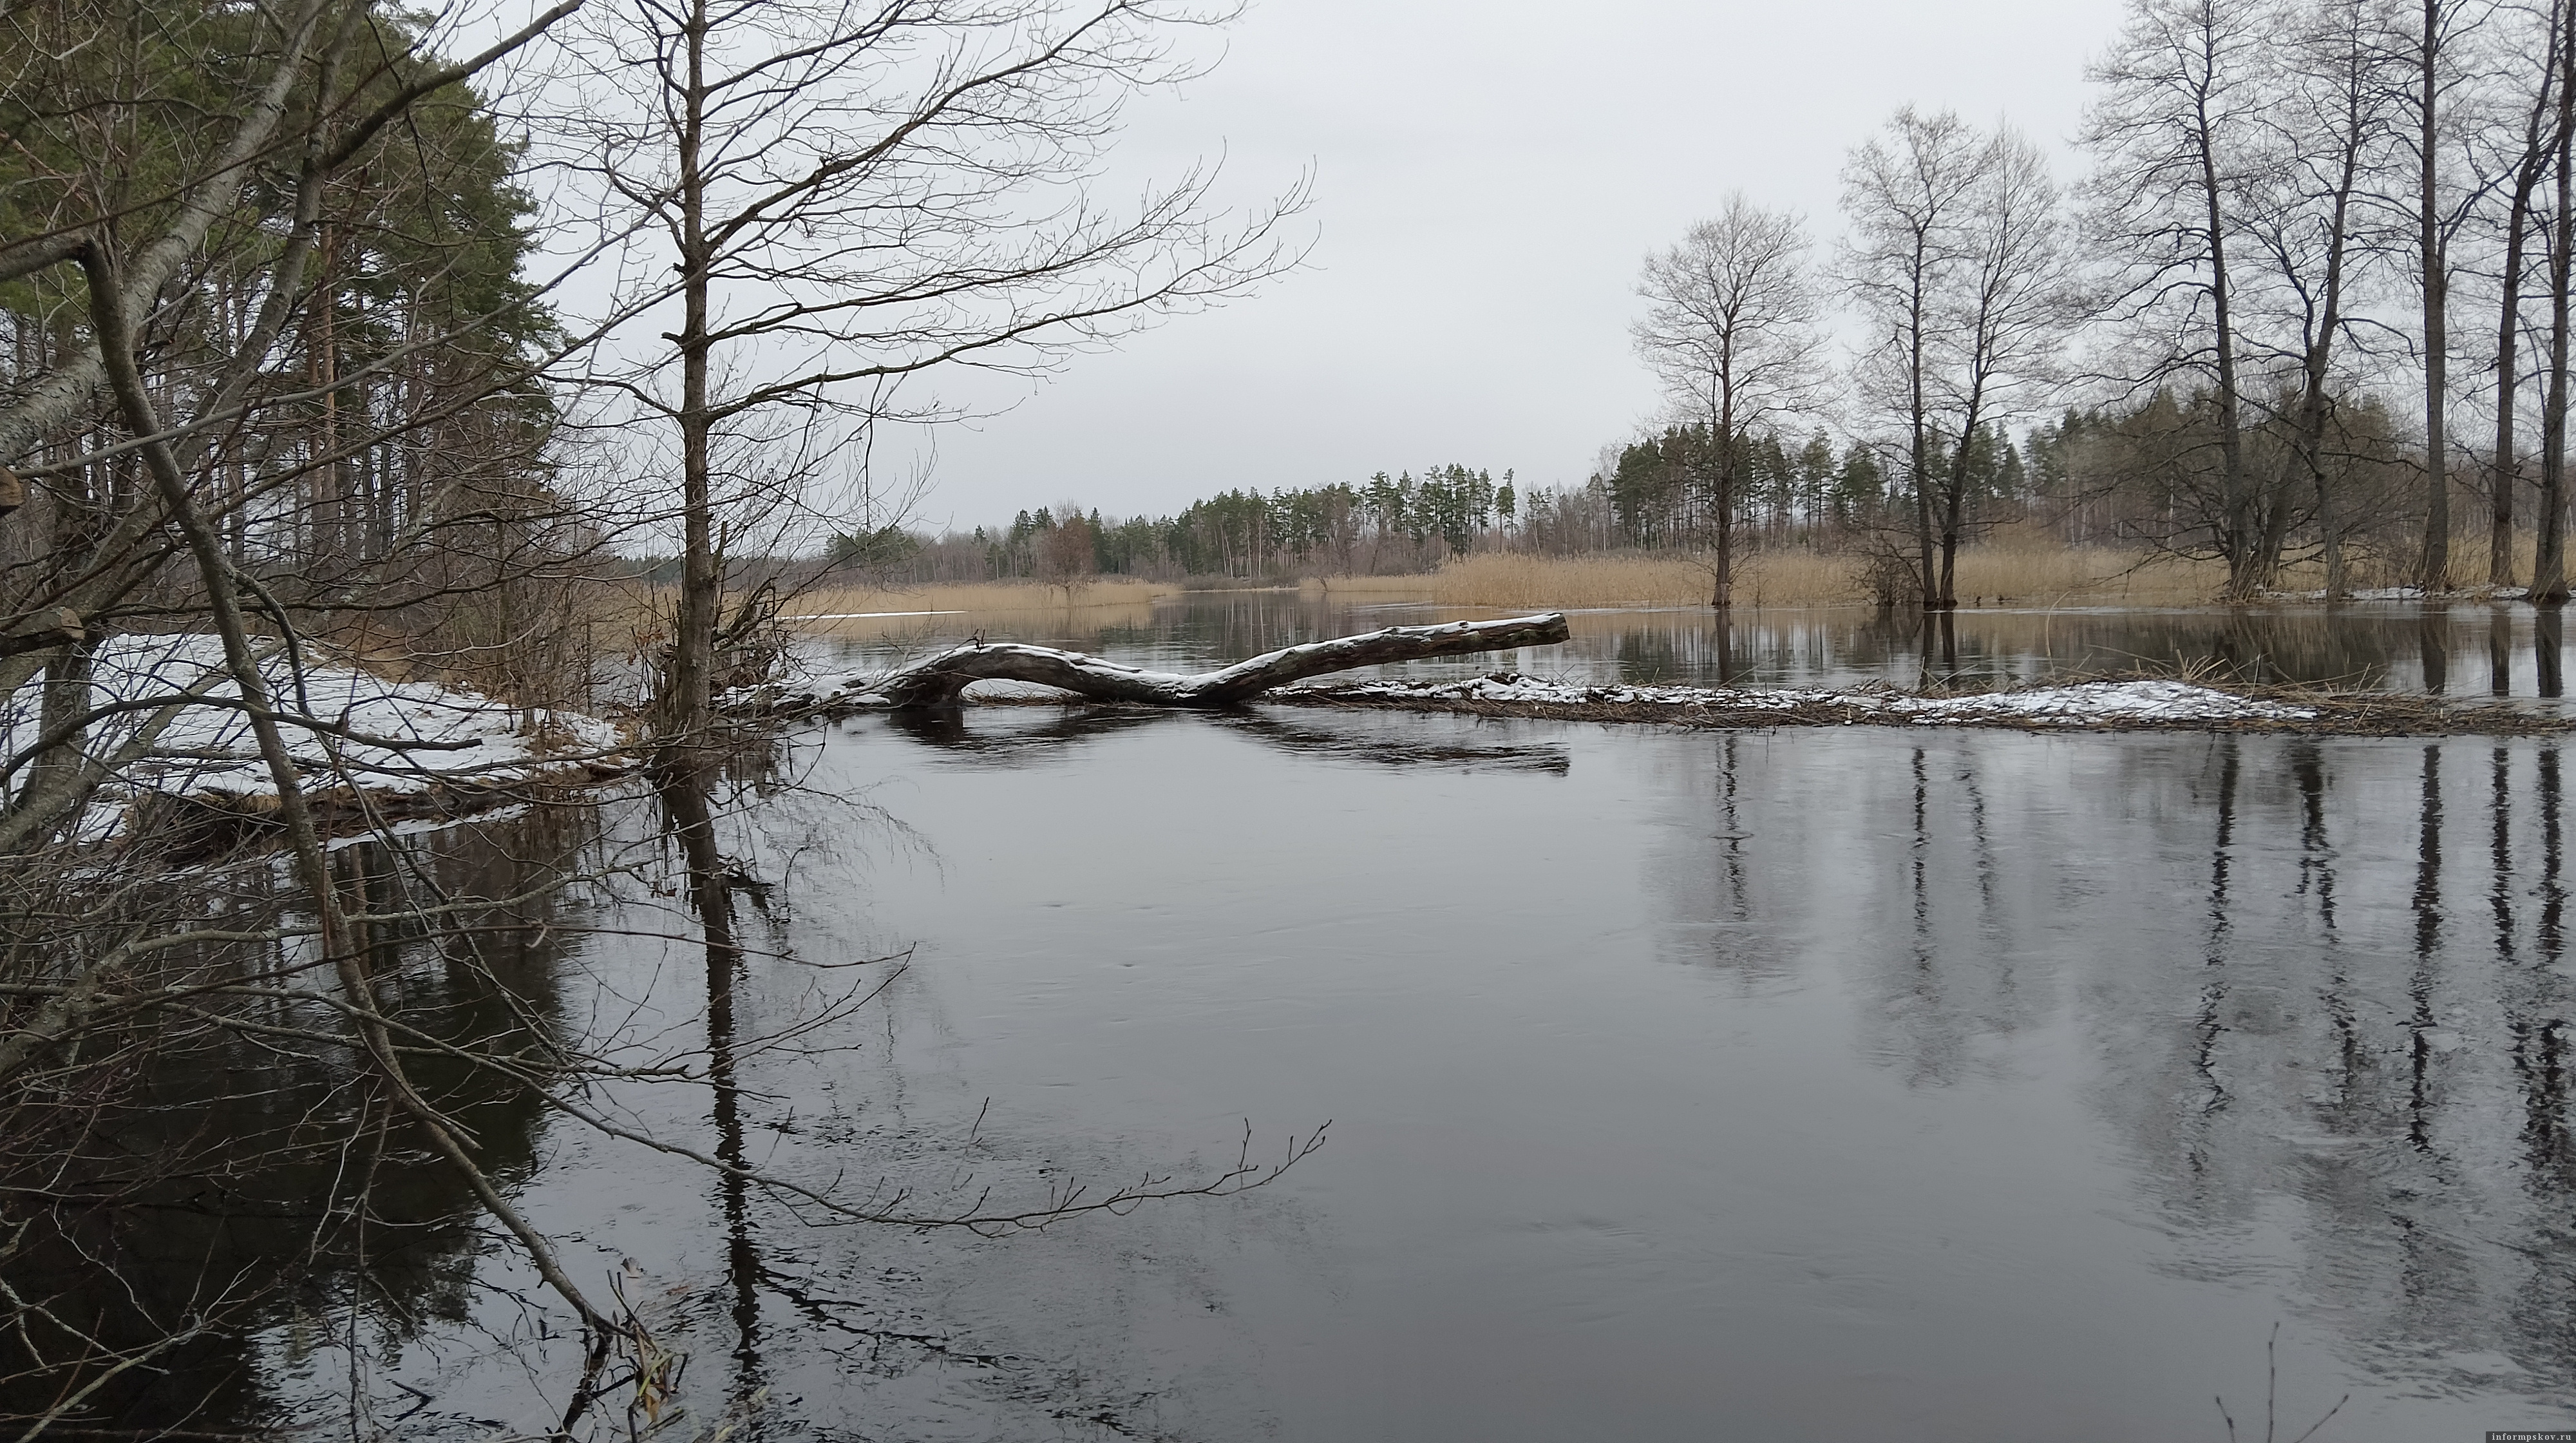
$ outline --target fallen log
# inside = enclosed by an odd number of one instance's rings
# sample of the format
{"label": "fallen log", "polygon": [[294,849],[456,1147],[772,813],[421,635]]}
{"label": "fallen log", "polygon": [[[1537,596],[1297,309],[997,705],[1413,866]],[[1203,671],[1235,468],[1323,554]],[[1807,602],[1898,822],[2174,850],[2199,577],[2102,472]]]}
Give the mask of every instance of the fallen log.
{"label": "fallen log", "polygon": [[1561,612],[1541,615],[1385,630],[1280,649],[1215,671],[1188,675],[1151,671],[1072,652],[1018,643],[968,643],[820,699],[819,707],[877,704],[903,710],[954,705],[965,687],[977,681],[1006,680],[1055,687],[1093,700],[1198,708],[1232,706],[1284,684],[1357,667],[1565,642],[1570,630]]}

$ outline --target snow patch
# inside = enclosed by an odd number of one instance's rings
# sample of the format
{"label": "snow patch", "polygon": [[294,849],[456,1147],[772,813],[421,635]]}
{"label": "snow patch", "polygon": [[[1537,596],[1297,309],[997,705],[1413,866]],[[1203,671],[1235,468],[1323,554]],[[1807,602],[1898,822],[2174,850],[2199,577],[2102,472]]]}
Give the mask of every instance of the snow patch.
{"label": "snow patch", "polygon": [[1506,673],[1449,682],[1379,681],[1329,689],[1339,695],[1400,700],[1442,700],[1563,705],[1626,705],[1698,707],[1751,712],[1833,708],[1925,724],[1957,724],[2004,720],[2076,726],[2131,722],[2187,722],[2259,719],[2302,720],[2316,717],[2315,709],[2252,699],[2182,682],[2158,680],[2101,682],[1953,697],[1928,697],[1889,692],[1671,686],[1582,686]]}
{"label": "snow patch", "polygon": [[[2526,600],[2529,588],[2518,586],[2456,588],[2433,594],[2431,599],[2466,602],[2498,602]],[[2345,599],[2356,602],[2426,601],[2428,595],[2419,585],[2352,589],[2345,594]],[[2275,591],[2263,593],[2266,600],[2323,602],[2329,599],[2323,588],[2299,591]]]}
{"label": "snow patch", "polygon": [[[300,675],[280,642],[263,639],[261,669],[290,752],[314,790],[354,787],[377,793],[415,793],[442,784],[494,785],[523,780],[567,763],[611,760],[625,743],[617,728],[604,720],[575,712],[519,708],[486,696],[426,682],[396,682],[365,671],[346,658],[305,643]],[[77,831],[91,838],[114,834],[128,805],[147,796],[245,798],[274,793],[217,637],[198,634],[137,634],[103,640],[94,654],[88,701],[90,708],[129,707],[93,721],[82,744],[87,755],[104,761],[140,744]],[[39,737],[44,681],[24,684],[0,708],[0,739],[13,759]],[[25,784],[29,772],[20,765],[5,780],[10,792]],[[328,730],[286,719],[306,716]]]}

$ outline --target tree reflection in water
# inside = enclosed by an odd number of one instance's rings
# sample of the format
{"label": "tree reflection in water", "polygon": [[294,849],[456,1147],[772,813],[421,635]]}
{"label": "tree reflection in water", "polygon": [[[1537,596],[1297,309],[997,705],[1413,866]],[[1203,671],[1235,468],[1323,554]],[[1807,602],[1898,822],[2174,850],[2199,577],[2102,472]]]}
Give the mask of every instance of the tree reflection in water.
{"label": "tree reflection in water", "polygon": [[[461,1322],[480,1307],[476,1257],[491,1241],[473,1195],[374,1089],[355,1085],[338,1048],[310,1033],[315,1013],[289,1000],[308,983],[293,883],[259,854],[241,863],[171,873],[126,900],[127,915],[87,915],[86,928],[198,926],[249,936],[284,927],[283,942],[200,942],[152,953],[148,981],[205,994],[204,1004],[85,1039],[79,1046],[126,1060],[84,1073],[75,1055],[62,1066],[85,1090],[67,1095],[22,1078],[8,1117],[6,1278],[15,1315],[0,1348],[0,1410],[24,1419],[76,1398],[78,1430],[111,1434],[256,1426],[278,1403],[274,1360],[255,1339],[267,1329],[292,1356],[356,1358]],[[541,1108],[533,1094],[441,1047],[484,1049],[541,1073],[555,1056],[566,953],[583,907],[549,884],[597,862],[595,815],[589,807],[537,807],[505,822],[448,828],[433,843],[357,841],[338,848],[332,862],[359,916],[379,990],[416,1028],[410,1073],[422,1093],[476,1143],[489,1176],[511,1186],[534,1169]],[[197,1025],[192,1015],[224,1006],[219,989],[249,989],[225,1026]],[[444,900],[447,916],[391,919],[425,893]]]}
{"label": "tree reflection in water", "polygon": [[[2513,695],[2511,655],[2528,643],[2538,664],[2521,695],[2561,695],[2560,613],[2556,608],[2416,606],[2408,603],[2349,603],[2333,607],[2061,608],[2040,605],[1936,613],[1862,606],[1763,609],[1651,608],[1575,612],[1569,644],[1530,651],[1414,664],[1412,674],[1458,676],[1505,668],[1590,683],[1851,686],[1875,681],[1897,686],[1981,687],[2135,671],[2208,676],[2260,684],[2450,691],[2483,660],[2490,694]],[[1381,627],[1496,615],[1496,608],[1444,608],[1421,604],[1354,606],[1326,594],[1258,591],[1185,594],[1155,603],[1145,625],[1128,609],[1008,617],[1011,637],[1091,652],[1131,664],[1178,670],[1220,665],[1284,646]],[[837,667],[884,666],[966,638],[982,622],[962,617],[948,630],[896,638],[851,637],[818,644]]]}
{"label": "tree reflection in water", "polygon": [[[1390,1291],[1460,1289],[1460,1330],[1531,1302],[1548,1355],[1629,1326],[1708,1328],[1767,1308],[1757,1331],[1891,1348],[1850,1363],[1942,1387],[1937,1346],[1886,1301],[1973,1309],[1986,1265],[1904,1272],[1951,1214],[1868,1235],[1888,1214],[2004,1208],[2034,1178],[2106,1175],[2153,1279],[2105,1271],[2131,1339],[2205,1327],[2224,1288],[2276,1300],[2390,1394],[2556,1399],[2576,1387],[2576,1146],[2571,1144],[2562,753],[2543,742],[1843,731],[1717,734],[1376,715],[1174,717],[1053,707],[854,722],[787,760],[733,759],[602,815],[540,816],[340,852],[344,880],[382,917],[405,887],[487,898],[633,861],[630,879],[489,911],[472,952],[388,923],[367,940],[414,1011],[522,1048],[616,1031],[672,1076],[652,1087],[554,1075],[721,1166],[618,1160],[463,1069],[421,1068],[533,1206],[577,1234],[585,1280],[633,1255],[623,1294],[666,1346],[694,1355],[680,1391],[698,1419],[771,1417],[782,1436],[865,1414],[893,1433],[1040,1437],[1103,1416],[1140,1435],[1248,1437],[1264,1424],[1259,1355],[1297,1352],[1229,1311],[1267,1273],[1226,1263],[1262,1251],[1301,1286],[1386,1217],[1361,1208],[1444,1180],[1415,1146],[1395,1146],[1264,1212],[1296,1245],[1212,1209],[1005,1242],[806,1226],[799,1203],[749,1173],[1039,1189],[1068,1167],[1107,1177],[1205,1123],[1208,1058],[1275,1053],[1292,1100],[1333,1060],[1422,1148],[1524,1191],[1488,1214],[1481,1186],[1450,1192],[1425,1235],[1389,1226],[1363,1268],[1328,1277],[1313,1337],[1382,1325]],[[71,1128],[116,1199],[48,1212],[4,1276],[94,1311],[112,1290],[158,1321],[257,1265],[288,1276],[111,1398],[135,1427],[337,1417],[355,1372],[379,1418],[537,1417],[520,1360],[565,1371],[527,1290],[456,1191],[327,1066],[243,1032],[206,1040],[134,1085],[166,1110],[107,1109]],[[903,774],[906,818],[1018,862],[961,874],[924,966],[862,1016],[841,1004],[889,982],[875,900],[911,883],[859,834],[849,795]],[[1841,1142],[1857,1113],[1940,1126],[2029,1174],[1922,1188]],[[1029,1057],[1020,1092],[1070,1099],[1045,1116],[977,1115],[997,1057]],[[1805,1173],[1738,1181],[1786,1158],[1892,1197],[1885,1211],[1831,1212]],[[262,921],[284,906],[271,873],[245,869],[220,904]],[[1608,1177],[1554,1164],[1626,1131],[1648,1138]],[[1243,814],[1181,833],[1174,812],[1238,790]],[[1993,1294],[2033,1308],[2081,1291],[2025,1278]],[[213,951],[168,962],[176,976],[256,964]],[[312,1135],[382,1137],[375,1150],[316,1151]],[[1554,869],[1585,869],[1597,891],[1554,896]],[[1713,1366],[1690,1332],[1680,1397]],[[2155,1383],[2206,1402],[2204,1379],[2179,1368]],[[1813,1259],[1865,1280],[1818,1292]],[[1608,1267],[1519,1268],[1551,1250]],[[1393,1357],[1419,1340],[1387,1332],[1359,1345]]]}
{"label": "tree reflection in water", "polygon": [[[1683,815],[1718,823],[1726,840],[1698,843],[1699,881],[1680,860],[1658,863],[1654,893],[1688,961],[1789,976],[1777,932],[1803,927],[1810,955],[1852,956],[1863,984],[1865,1051],[1917,1089],[1955,1087],[1998,1065],[2002,1045],[2060,1008],[2074,1007],[2104,1070],[2092,1103],[2115,1126],[2172,1233],[2170,1267],[2187,1276],[2224,1275],[2249,1228],[2287,1227],[2303,1305],[2361,1347],[2372,1369],[2446,1388],[2514,1387],[2562,1397],[2576,1387],[2576,1147],[2571,1119],[2562,753],[2559,744],[2456,739],[2420,743],[2236,737],[2134,739],[2109,748],[2087,740],[1954,733],[1822,783],[1814,772],[1716,747],[1706,773],[1671,777]],[[1807,881],[1828,865],[1847,884],[1823,913]],[[2196,893],[2196,940],[2181,943],[2179,893]],[[1723,933],[1700,920],[1720,914],[1753,920]]]}

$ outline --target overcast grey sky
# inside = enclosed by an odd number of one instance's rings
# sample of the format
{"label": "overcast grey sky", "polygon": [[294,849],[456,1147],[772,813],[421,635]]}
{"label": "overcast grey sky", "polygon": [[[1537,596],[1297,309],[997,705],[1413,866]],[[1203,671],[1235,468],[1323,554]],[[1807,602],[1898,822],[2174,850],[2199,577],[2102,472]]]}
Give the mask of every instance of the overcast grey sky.
{"label": "overcast grey sky", "polygon": [[1005,414],[939,435],[922,522],[968,527],[1071,498],[1111,514],[1166,512],[1227,486],[1305,486],[1457,461],[1547,484],[1581,480],[1599,449],[1655,417],[1658,396],[1627,343],[1638,263],[1739,187],[1760,203],[1804,211],[1823,253],[1834,235],[1842,157],[1902,103],[1954,108],[1980,124],[2007,117],[2074,167],[2065,144],[2081,117],[2084,63],[2109,43],[2121,16],[2119,0],[1601,0],[1575,5],[1509,0],[1261,0],[1224,35],[1224,61],[1182,94],[1139,103],[1122,146],[1121,170],[1173,175],[1196,156],[1225,155],[1227,181],[1239,197],[1279,190],[1310,165],[1316,182],[1310,267],[1216,312],[1173,320],[1109,353],[1077,358]]}

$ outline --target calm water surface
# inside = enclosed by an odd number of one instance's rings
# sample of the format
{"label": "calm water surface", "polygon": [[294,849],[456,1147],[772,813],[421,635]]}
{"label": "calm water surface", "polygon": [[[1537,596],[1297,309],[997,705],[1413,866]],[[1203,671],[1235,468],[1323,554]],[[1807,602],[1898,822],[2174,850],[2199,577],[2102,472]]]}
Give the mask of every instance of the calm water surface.
{"label": "calm water surface", "polygon": [[[737,968],[644,932],[673,920],[648,884],[563,921],[529,975],[563,1025],[624,1036],[638,1057],[735,1046],[869,996],[826,1026],[735,1057],[745,1100],[723,1110],[686,1085],[615,1093],[619,1115],[793,1177],[914,1189],[927,1203],[1221,1169],[1250,1121],[1256,1161],[1330,1118],[1328,1145],[1268,1188],[1228,1201],[1176,1201],[1009,1238],[804,1225],[785,1204],[531,1114],[491,1124],[520,1138],[519,1197],[585,1279],[612,1272],[667,1341],[690,1352],[683,1394],[703,1415],[734,1405],[764,1438],[2217,1440],[2263,1413],[2266,1341],[2277,1324],[2282,1438],[2348,1400],[2318,1440],[2475,1440],[2487,1429],[2576,1426],[2576,980],[2566,956],[2576,762],[2555,743],[1821,730],[1734,734],[1282,709],[1221,716],[971,707],[951,719],[864,718],[797,736],[776,765],[737,778],[725,849],[777,887]],[[426,1395],[404,1430],[464,1437],[536,1411],[561,1352],[504,1250],[486,1243],[386,1284],[407,1313],[361,1342],[362,1369]],[[251,1342],[266,1406],[318,1418],[336,1406],[353,1354],[289,1316]],[[1877,677],[1920,658],[1868,642],[1865,618],[1783,626],[1757,679]],[[1647,619],[1523,664],[1706,677],[1706,632]],[[1211,608],[1105,644],[1191,666],[1291,639],[1295,624]],[[2404,615],[2315,653],[2407,685]],[[525,860],[541,840],[500,823],[438,842]],[[2530,613],[2507,617],[2516,692],[2538,690]],[[652,817],[637,803],[603,813],[601,838],[647,841]],[[2100,665],[1994,645],[1995,667]],[[2476,636],[2441,652],[2453,682],[2480,674]]]}
{"label": "calm water surface", "polygon": [[[1870,683],[1986,685],[2138,670],[2196,672],[2248,681],[2425,690],[2466,697],[2550,698],[2564,694],[2564,627],[2558,615],[2518,605],[2367,603],[2328,611],[2315,607],[2124,610],[1966,610],[1928,628],[1922,616],[1854,607],[1741,611],[1722,627],[1706,608],[1574,612],[1569,644],[1411,665],[1407,674],[1464,676],[1501,668],[1589,682],[1842,686]],[[841,666],[880,665],[980,633],[1077,647],[1141,665],[1194,668],[1290,644],[1387,626],[1506,614],[1497,610],[1349,604],[1322,593],[1191,593],[1146,607],[1093,608],[992,619],[956,615],[882,620],[818,647],[818,657]]]}
{"label": "calm water surface", "polygon": [[[2350,1391],[2328,1439],[2427,1439],[2567,1421],[2576,1381],[2576,1150],[2570,1140],[2562,759],[2554,746],[1814,731],[1738,738],[1432,718],[1163,718],[1105,726],[1010,716],[936,731],[862,722],[820,742],[805,781],[825,793],[869,785],[923,848],[912,867],[817,868],[788,930],[812,957],[918,944],[872,1048],[837,1080],[853,1112],[930,1133],[965,1131],[987,1097],[1012,1153],[1090,1170],[1219,1151],[1247,1115],[1263,1137],[1333,1118],[1329,1147],[1267,1193],[970,1249],[909,1243],[943,1329],[1093,1379],[1131,1431],[1220,1438],[2218,1438],[2213,1392],[2257,1408],[2267,1330],[2282,1323],[2283,1406],[2302,1427]],[[941,1372],[958,1431],[1052,1436],[956,1371]],[[809,1381],[818,1420],[877,1413],[870,1383]],[[723,1265],[712,1243],[669,1258],[673,1275],[713,1278]],[[797,1333],[786,1299],[763,1297],[765,1326]]]}

